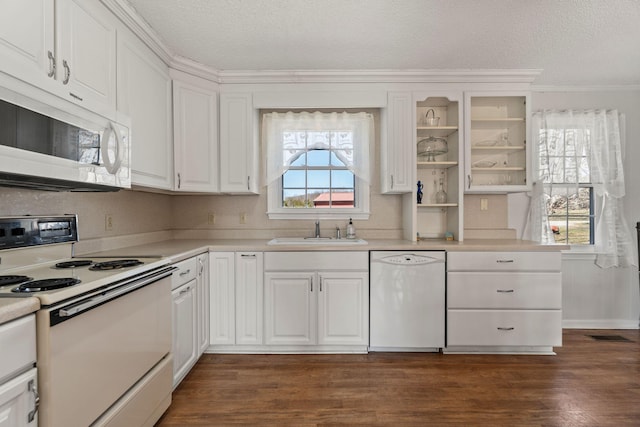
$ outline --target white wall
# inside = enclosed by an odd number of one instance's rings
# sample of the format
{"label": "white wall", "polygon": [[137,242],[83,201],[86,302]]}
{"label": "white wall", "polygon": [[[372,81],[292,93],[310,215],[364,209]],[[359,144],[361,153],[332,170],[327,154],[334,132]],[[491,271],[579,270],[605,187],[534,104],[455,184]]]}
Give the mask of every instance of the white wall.
{"label": "white wall", "polygon": [[[594,265],[594,256],[563,254],[563,319],[565,327],[596,328],[637,328],[639,324],[640,300],[637,268],[601,269]],[[640,153],[640,89],[630,90],[554,91],[534,92],[532,98],[532,111],[544,109],[583,109],[596,108],[617,109],[626,116],[626,154],[624,160],[626,192],[624,213],[635,242],[636,233],[635,226],[640,219]],[[521,195],[514,195],[509,197],[509,224],[520,231],[524,221],[526,198]]]}

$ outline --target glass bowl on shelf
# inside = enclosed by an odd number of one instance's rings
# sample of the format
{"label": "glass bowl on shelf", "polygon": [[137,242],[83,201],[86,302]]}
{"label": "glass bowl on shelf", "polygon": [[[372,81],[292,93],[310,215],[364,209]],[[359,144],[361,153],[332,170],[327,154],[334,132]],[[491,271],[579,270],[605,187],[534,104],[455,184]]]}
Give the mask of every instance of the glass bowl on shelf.
{"label": "glass bowl on shelf", "polygon": [[426,138],[419,141],[417,145],[417,155],[420,156],[426,157],[426,161],[431,162],[435,161],[435,156],[447,153],[448,151],[448,147],[447,140],[443,138],[439,137],[430,136]]}

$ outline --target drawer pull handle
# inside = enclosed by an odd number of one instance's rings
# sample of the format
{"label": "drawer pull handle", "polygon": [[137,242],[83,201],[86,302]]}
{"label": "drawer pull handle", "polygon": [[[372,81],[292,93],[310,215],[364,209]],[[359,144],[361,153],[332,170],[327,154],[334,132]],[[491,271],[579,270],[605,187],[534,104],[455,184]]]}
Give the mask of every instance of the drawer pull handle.
{"label": "drawer pull handle", "polygon": [[516,329],[513,327],[499,327],[496,329],[503,331],[510,331]]}
{"label": "drawer pull handle", "polygon": [[514,263],[514,261],[515,260],[511,259],[506,260],[508,259],[504,260],[496,260],[497,263]]}
{"label": "drawer pull handle", "polygon": [[188,269],[180,273],[180,276],[184,276],[190,274],[190,269]]}
{"label": "drawer pull handle", "polygon": [[500,293],[512,293],[515,291],[512,289],[498,289],[497,292]]}
{"label": "drawer pull handle", "polygon": [[183,295],[190,292],[191,291],[191,287],[189,286],[179,292],[179,295]]}
{"label": "drawer pull handle", "polygon": [[241,257],[246,258],[256,258],[256,254],[241,254]]}

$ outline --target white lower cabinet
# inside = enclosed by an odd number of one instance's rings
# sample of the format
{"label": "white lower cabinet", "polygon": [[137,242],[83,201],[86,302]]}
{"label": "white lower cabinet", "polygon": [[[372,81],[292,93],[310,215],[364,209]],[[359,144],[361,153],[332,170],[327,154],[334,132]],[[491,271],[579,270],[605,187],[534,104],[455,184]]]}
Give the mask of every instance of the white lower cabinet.
{"label": "white lower cabinet", "polygon": [[197,335],[198,357],[202,355],[209,345],[209,329],[210,325],[209,312],[209,258],[207,253],[196,256],[196,261],[197,265],[196,282],[197,310]]}
{"label": "white lower cabinet", "polygon": [[203,336],[208,337],[206,320],[208,304],[206,284],[207,269],[201,258],[208,256],[206,254],[190,258],[173,265],[178,269],[173,273],[172,284],[172,318],[173,340],[172,352],[173,356],[173,385],[174,389],[181,382],[197,361],[202,352],[207,346],[206,338],[203,344]]}
{"label": "white lower cabinet", "polygon": [[502,352],[517,353],[522,352],[551,353],[553,346],[562,346],[561,252],[448,252],[447,292],[447,347],[445,352]]}
{"label": "white lower cabinet", "polygon": [[313,284],[316,273],[310,272],[266,272],[265,277],[265,296],[266,344],[271,345],[285,344],[296,345],[315,345],[317,341],[317,299],[313,291]]}
{"label": "white lower cabinet", "polygon": [[[293,351],[298,346],[314,346],[319,351],[350,351],[365,351],[368,344],[368,252],[274,252],[265,254],[265,344],[269,346],[282,346]],[[273,347],[272,351],[277,351],[278,347]]]}
{"label": "white lower cabinet", "polygon": [[38,422],[36,406],[35,401],[37,381],[37,368],[31,368],[31,369],[0,385],[0,427],[16,427],[37,426]]}
{"label": "white lower cabinet", "polygon": [[209,255],[209,261],[210,275],[209,279],[210,285],[210,334],[209,343],[211,347],[229,345],[235,345],[235,254],[232,252],[211,252]]}
{"label": "white lower cabinet", "polygon": [[38,425],[37,403],[38,389],[36,362],[36,323],[34,313],[0,325],[0,384],[0,427],[25,427]]}
{"label": "white lower cabinet", "polygon": [[235,253],[235,260],[236,264],[235,273],[235,312],[236,326],[235,333],[237,345],[262,345],[263,339],[263,254],[259,252],[255,253],[243,253]]}
{"label": "white lower cabinet", "polygon": [[237,348],[239,353],[246,346],[263,344],[263,252],[211,252],[210,258],[210,349],[214,351],[232,351]]}

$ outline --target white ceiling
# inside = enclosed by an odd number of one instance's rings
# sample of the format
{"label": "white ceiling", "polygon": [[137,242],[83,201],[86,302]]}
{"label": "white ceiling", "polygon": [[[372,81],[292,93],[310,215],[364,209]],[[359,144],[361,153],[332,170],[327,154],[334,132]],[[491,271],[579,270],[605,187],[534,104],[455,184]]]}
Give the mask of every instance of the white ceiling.
{"label": "white ceiling", "polygon": [[128,0],[173,52],[218,70],[346,70],[543,69],[534,85],[640,85],[640,0]]}

